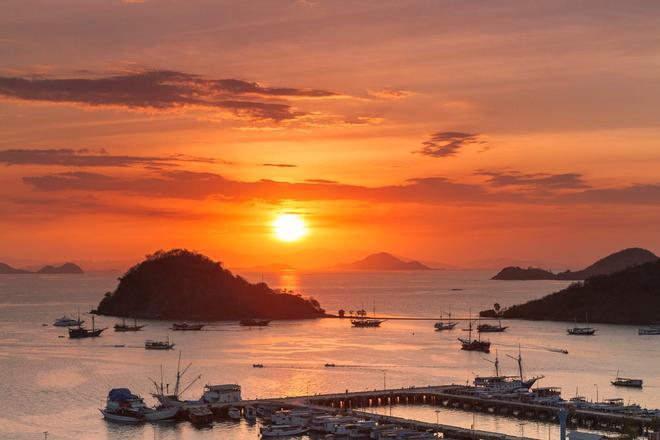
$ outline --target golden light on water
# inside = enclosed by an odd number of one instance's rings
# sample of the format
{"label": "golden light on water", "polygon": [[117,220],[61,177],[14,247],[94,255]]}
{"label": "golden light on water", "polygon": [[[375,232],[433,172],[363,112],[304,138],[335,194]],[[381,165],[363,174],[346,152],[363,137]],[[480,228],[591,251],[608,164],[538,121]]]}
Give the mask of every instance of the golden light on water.
{"label": "golden light on water", "polygon": [[290,242],[298,241],[307,234],[307,227],[302,217],[298,214],[293,214],[289,213],[287,214],[281,214],[272,222],[273,231],[275,238],[281,241]]}

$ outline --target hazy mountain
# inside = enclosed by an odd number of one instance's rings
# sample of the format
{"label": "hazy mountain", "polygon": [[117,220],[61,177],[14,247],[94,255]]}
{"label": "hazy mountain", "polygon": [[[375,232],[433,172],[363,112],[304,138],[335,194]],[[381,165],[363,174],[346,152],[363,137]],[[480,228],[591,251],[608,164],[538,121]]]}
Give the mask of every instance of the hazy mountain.
{"label": "hazy mountain", "polygon": [[430,270],[431,268],[417,261],[412,261],[406,262],[386,252],[382,252],[380,253],[372,254],[360,260],[348,263],[340,263],[331,267],[332,270]]}
{"label": "hazy mountain", "polygon": [[[587,316],[590,322],[621,324],[649,324],[658,321],[660,306],[660,259],[652,262],[630,267],[608,275],[598,275],[573,284],[567,288],[539,299],[508,308],[503,313],[504,318],[542,320],[574,321],[576,319],[583,322]],[[482,311],[480,316],[495,316],[494,310]]]}
{"label": "hazy mountain", "polygon": [[43,267],[36,272],[22,269],[16,269],[4,263],[0,263],[0,274],[27,274],[31,273],[48,274],[80,274],[84,271],[77,265],[73,263],[65,263],[59,266],[54,266],[48,265]]}
{"label": "hazy mountain", "polygon": [[503,269],[491,279],[500,280],[579,280],[586,279],[593,276],[609,274],[623,270],[630,267],[658,260],[657,256],[648,250],[640,248],[628,248],[609,255],[601,259],[584,269],[576,271],[567,271],[556,274],[550,271],[534,267],[525,268],[510,266]]}

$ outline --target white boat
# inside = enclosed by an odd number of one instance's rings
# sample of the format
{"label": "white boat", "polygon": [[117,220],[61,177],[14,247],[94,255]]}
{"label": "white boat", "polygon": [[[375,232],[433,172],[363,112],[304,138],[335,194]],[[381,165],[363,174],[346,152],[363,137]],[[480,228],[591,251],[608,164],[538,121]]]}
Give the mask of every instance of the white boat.
{"label": "white boat", "polygon": [[76,319],[65,316],[56,319],[53,325],[57,327],[62,327],[79,326],[83,324],[85,320],[80,320],[80,318]]}
{"label": "white boat", "polygon": [[241,418],[241,412],[240,408],[234,407],[230,407],[228,411],[228,416],[229,418],[237,420]]}
{"label": "white boat", "polygon": [[142,412],[147,422],[151,422],[170,421],[174,419],[180,409],[176,407],[161,407],[159,408],[146,408],[142,410]]}
{"label": "white boat", "polygon": [[136,424],[145,422],[145,417],[138,412],[130,411],[121,411],[117,410],[113,411],[110,411],[106,409],[99,409],[105,419],[114,422],[119,423],[123,423]]}
{"label": "white boat", "polygon": [[106,403],[106,408],[100,410],[104,417],[109,420],[116,422],[127,423],[140,423],[145,421],[154,422],[173,420],[180,409],[176,407],[166,408],[151,408],[147,407],[142,398],[138,395],[134,394],[127,388],[118,388],[110,390]]}
{"label": "white boat", "polygon": [[262,437],[278,437],[298,435],[303,434],[309,431],[310,429],[302,426],[290,425],[272,425],[268,426],[262,426],[260,429],[260,433]]}

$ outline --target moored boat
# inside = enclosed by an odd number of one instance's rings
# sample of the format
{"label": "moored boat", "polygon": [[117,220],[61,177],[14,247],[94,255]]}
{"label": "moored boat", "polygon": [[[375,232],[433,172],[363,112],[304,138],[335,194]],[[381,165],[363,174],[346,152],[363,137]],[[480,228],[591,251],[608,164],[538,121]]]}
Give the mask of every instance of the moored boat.
{"label": "moored boat", "polygon": [[146,421],[155,422],[173,420],[178,412],[179,408],[153,408],[147,407],[142,398],[138,395],[134,394],[127,388],[116,388],[109,391],[105,408],[100,410],[104,417],[111,421],[123,423],[141,423]]}
{"label": "moored boat", "polygon": [[637,379],[621,377],[617,370],[617,375],[615,379],[610,383],[615,386],[635,388],[643,388],[643,379]]}
{"label": "moored boat", "polygon": [[486,353],[489,353],[490,351],[491,342],[486,340],[482,341],[480,338],[480,334],[478,331],[478,335],[477,339],[472,339],[473,324],[471,318],[471,311],[469,316],[469,324],[468,329],[464,329],[469,332],[467,339],[463,338],[457,338],[461,343],[461,349],[468,351],[478,351]]}
{"label": "moored boat", "polygon": [[278,437],[298,435],[303,434],[309,431],[310,429],[302,426],[288,425],[272,425],[268,426],[261,426],[260,431],[261,436],[266,437]]}
{"label": "moored boat", "polygon": [[79,326],[76,328],[68,328],[69,338],[78,339],[94,337],[99,337],[106,328],[102,328],[98,329],[95,328],[95,323],[94,316],[92,316],[92,329],[88,329],[81,326]]}
{"label": "moored boat", "polygon": [[61,316],[63,317],[58,318],[54,321],[53,326],[60,327],[64,327],[81,326],[85,321],[80,319],[79,317],[76,319],[65,316]]}
{"label": "moored boat", "polygon": [[178,331],[198,331],[202,330],[205,325],[203,324],[191,324],[184,322],[182,323],[173,323],[171,329],[171,330]]}
{"label": "moored boat", "polygon": [[502,326],[501,321],[502,320],[500,320],[497,325],[488,324],[488,323],[479,324],[477,328],[477,331],[483,333],[487,332],[492,333],[499,332],[503,332],[509,327],[505,326]]}
{"label": "moored boat", "polygon": [[567,333],[570,335],[583,335],[581,336],[594,335],[596,331],[596,329],[595,328],[587,327],[575,327],[567,329]]}
{"label": "moored boat", "polygon": [[641,335],[660,335],[660,325],[651,325],[646,327],[638,329],[638,334]]}
{"label": "moored boat", "polygon": [[188,418],[190,422],[196,425],[205,425],[209,424],[213,422],[213,413],[208,407],[204,406],[193,406],[188,409]]}
{"label": "moored boat", "polygon": [[451,313],[448,314],[448,321],[445,322],[442,317],[442,313],[441,312],[440,320],[434,324],[435,329],[438,331],[453,330],[458,323],[456,322],[452,322],[451,319]]}

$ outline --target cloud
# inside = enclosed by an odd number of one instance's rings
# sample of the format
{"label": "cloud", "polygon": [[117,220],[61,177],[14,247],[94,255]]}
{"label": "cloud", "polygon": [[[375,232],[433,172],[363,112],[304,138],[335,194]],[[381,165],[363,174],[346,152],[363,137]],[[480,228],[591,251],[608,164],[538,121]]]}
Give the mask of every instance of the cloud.
{"label": "cloud", "polygon": [[293,119],[306,113],[294,110],[292,106],[282,100],[298,98],[323,98],[339,96],[336,92],[317,89],[282,87],[267,87],[255,82],[251,82],[235,79],[208,79],[198,75],[166,70],[150,70],[120,75],[90,79],[81,78],[59,79],[40,79],[20,77],[0,77],[0,96],[19,100],[82,104],[92,106],[118,106],[130,109],[170,110],[185,107],[199,107],[227,111],[237,116],[248,119],[280,121]]}
{"label": "cloud", "polygon": [[582,175],[577,173],[573,173],[551,174],[547,173],[525,174],[518,171],[510,171],[506,172],[481,170],[476,173],[478,175],[488,176],[488,183],[493,186],[500,187],[514,186],[523,187],[531,187],[537,189],[579,189],[590,187],[585,182]]}
{"label": "cloud", "polygon": [[416,153],[437,158],[455,156],[459,150],[468,145],[475,144],[485,144],[485,142],[479,139],[479,134],[460,132],[447,131],[443,132],[438,132],[431,135],[428,140],[422,143],[422,148],[413,152]]}
{"label": "cloud", "polygon": [[368,94],[374,97],[382,99],[389,99],[393,100],[406,98],[415,94],[414,92],[407,90],[403,90],[387,88],[379,88],[377,89],[369,89]]}
{"label": "cloud", "polygon": [[267,167],[271,167],[290,168],[294,168],[299,166],[294,164],[278,163],[262,163],[264,164],[260,164],[260,166]]}
{"label": "cloud", "polygon": [[105,150],[73,149],[11,149],[7,150],[0,150],[0,164],[11,165],[52,165],[82,167],[115,167],[148,166],[152,167],[165,166],[173,166],[184,163],[229,164],[231,163],[220,159],[178,154],[167,156],[148,156],[114,155],[108,154]]}
{"label": "cloud", "polygon": [[660,204],[660,184],[630,186],[621,188],[599,189],[577,189],[569,194],[559,191],[554,186],[545,191],[523,192],[506,190],[506,186],[493,192],[491,184],[467,183],[456,182],[442,177],[429,177],[409,179],[400,184],[371,187],[314,179],[303,182],[290,182],[269,180],[249,181],[230,180],[216,173],[173,170],[161,171],[145,176],[110,176],[105,174],[85,172],[70,172],[24,177],[23,182],[37,190],[47,192],[72,191],[111,192],[150,197],[190,199],[199,200],[212,198],[221,201],[241,202],[254,200],[277,202],[286,200],[315,201],[354,200],[377,203],[416,203],[434,205],[465,203],[487,204],[492,203],[551,204],[582,203],[617,203]]}

